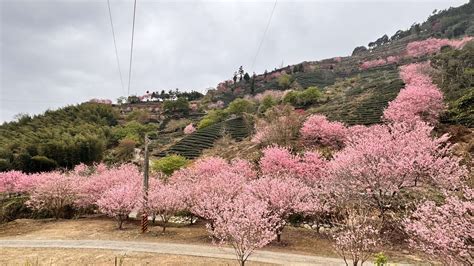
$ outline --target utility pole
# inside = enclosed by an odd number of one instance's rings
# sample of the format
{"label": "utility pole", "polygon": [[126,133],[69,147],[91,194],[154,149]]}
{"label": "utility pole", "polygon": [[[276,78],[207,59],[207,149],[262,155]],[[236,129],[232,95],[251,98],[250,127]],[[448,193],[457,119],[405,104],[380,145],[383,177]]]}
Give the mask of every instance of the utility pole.
{"label": "utility pole", "polygon": [[144,196],[143,211],[141,227],[142,233],[143,233],[147,232],[148,222],[148,214],[147,210],[148,204],[148,198],[149,176],[149,155],[148,146],[150,141],[148,137],[148,134],[145,134],[144,143],[145,147],[144,156],[144,168],[143,173],[144,171],[143,188]]}

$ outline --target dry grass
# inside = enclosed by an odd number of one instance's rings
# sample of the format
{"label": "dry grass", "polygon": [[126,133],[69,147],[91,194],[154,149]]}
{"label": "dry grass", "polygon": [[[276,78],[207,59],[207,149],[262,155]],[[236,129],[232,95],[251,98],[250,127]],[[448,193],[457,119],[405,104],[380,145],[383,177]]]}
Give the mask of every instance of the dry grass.
{"label": "dry grass", "polygon": [[[128,252],[105,250],[100,250],[64,249],[57,248],[53,249],[29,248],[16,249],[14,248],[0,248],[0,265],[76,265],[80,261],[80,265],[203,265],[238,265],[237,261],[209,258],[189,256],[181,256],[161,254],[157,254],[142,252]],[[246,265],[272,265],[268,264],[248,261]]]}
{"label": "dry grass", "polygon": [[[208,245],[212,245],[212,242],[202,222],[190,226],[176,225],[169,226],[166,233],[161,232],[162,228],[156,224],[156,226],[150,225],[147,233],[142,234],[140,231],[140,222],[133,220],[125,222],[123,230],[117,230],[115,222],[111,219],[106,217],[101,216],[99,217],[89,217],[70,220],[61,220],[47,219],[41,220],[21,219],[0,225],[0,242],[2,238],[9,239],[56,239],[111,240],[134,241],[178,243]],[[319,234],[312,230],[287,226],[283,231],[281,243],[273,242],[264,248],[264,250],[328,257],[338,257],[333,248],[333,243],[328,237],[323,234]],[[420,260],[415,256],[409,256],[406,251],[402,253],[399,249],[395,251],[385,251],[391,262],[415,262]]]}

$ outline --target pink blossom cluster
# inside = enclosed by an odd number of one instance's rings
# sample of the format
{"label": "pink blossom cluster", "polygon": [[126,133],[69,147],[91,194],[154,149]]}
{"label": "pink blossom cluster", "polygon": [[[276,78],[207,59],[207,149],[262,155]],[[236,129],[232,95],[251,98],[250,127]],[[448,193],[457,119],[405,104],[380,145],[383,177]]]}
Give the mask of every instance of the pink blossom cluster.
{"label": "pink blossom cluster", "polygon": [[140,101],[143,101],[147,99],[151,99],[152,95],[152,93],[146,93],[146,94],[139,96],[138,97]]}
{"label": "pink blossom cluster", "polygon": [[307,152],[301,155],[292,155],[289,149],[277,146],[271,146],[263,149],[263,155],[259,162],[260,171],[263,176],[275,176],[296,178],[313,187],[317,185],[323,177],[327,162],[318,152]]}
{"label": "pink blossom cluster", "polygon": [[471,197],[466,201],[460,199],[456,196],[449,196],[443,205],[438,205],[432,201],[426,201],[418,205],[416,210],[404,223],[406,230],[411,235],[410,245],[417,249],[420,249],[432,257],[434,256],[443,262],[447,265],[467,265],[472,264],[472,247],[469,243],[474,237],[474,222],[471,215],[474,211],[474,204]]}
{"label": "pink blossom cluster", "polygon": [[65,206],[70,205],[72,206],[77,198],[77,193],[76,188],[79,181],[70,175],[64,175],[59,172],[50,172],[48,173],[42,173],[38,175],[35,175],[35,182],[28,192],[30,198],[27,202],[27,205],[35,209],[42,210],[50,210],[56,218],[60,218],[60,213]]}
{"label": "pink blossom cluster", "polygon": [[338,122],[331,122],[323,115],[316,114],[308,117],[304,123],[300,131],[301,136],[305,144],[312,146],[326,146],[331,147],[337,149],[342,147],[346,137],[347,133],[347,129],[342,123]]}
{"label": "pink blossom cluster", "polygon": [[95,103],[104,104],[111,105],[112,103],[112,101],[108,99],[98,99],[94,98],[88,101],[91,103]]}
{"label": "pink blossom cluster", "polygon": [[26,191],[30,186],[31,181],[34,179],[30,176],[19,171],[10,171],[8,172],[0,172],[0,193],[8,193],[6,194],[14,193],[18,193]]}
{"label": "pink blossom cluster", "polygon": [[342,60],[342,58],[340,57],[335,57],[332,59],[336,62],[340,63]]}
{"label": "pink blossom cluster", "polygon": [[258,102],[262,102],[265,98],[269,97],[276,101],[280,101],[284,96],[286,93],[285,91],[273,90],[265,90],[264,92],[257,94],[256,95],[252,97],[252,99]]}
{"label": "pink blossom cluster", "polygon": [[186,209],[186,193],[182,193],[185,188],[176,183],[167,183],[159,179],[152,179],[150,183],[150,187],[148,193],[148,200],[145,204],[149,214],[153,214],[160,217],[163,225],[163,232],[165,232],[169,219],[178,212]]}
{"label": "pink blossom cluster", "polygon": [[219,100],[217,102],[208,104],[207,108],[210,109],[220,109],[224,108],[224,104],[225,105],[223,101]]}
{"label": "pink blossom cluster", "polygon": [[379,66],[386,65],[387,63],[388,62],[384,59],[374,59],[376,60],[371,60],[363,62],[360,67],[362,69],[366,69],[373,68]]}
{"label": "pink blossom cluster", "polygon": [[[26,174],[16,171],[0,173],[0,192],[9,193],[23,193],[29,195],[30,199],[27,204],[34,209],[51,211],[58,218],[62,209],[67,205],[78,207],[89,207],[98,206],[101,211],[107,214],[115,217],[124,218],[124,207],[117,203],[111,204],[115,201],[119,201],[130,206],[131,202],[138,203],[139,193],[141,190],[141,174],[135,166],[129,164],[108,168],[102,164],[97,165],[90,167],[80,164],[73,170],[69,172],[49,172],[33,174]],[[123,190],[124,186],[128,189]],[[132,210],[128,208],[129,212]]]}
{"label": "pink blossom cluster", "polygon": [[222,82],[217,85],[217,91],[222,92],[220,93],[224,93],[230,91],[230,86],[232,85],[233,81],[229,80],[227,80]]}
{"label": "pink blossom cluster", "polygon": [[129,182],[113,186],[105,190],[95,204],[98,206],[100,211],[105,214],[116,219],[118,224],[118,228],[122,229],[123,222],[133,210],[140,206],[139,203],[141,202],[140,197],[142,190],[141,186],[136,182]]}
{"label": "pink blossom cluster", "polygon": [[432,54],[439,52],[443,46],[450,46],[456,49],[461,49],[466,44],[474,38],[467,36],[463,38],[456,40],[432,38],[429,38],[425,40],[412,42],[407,45],[407,53],[409,56],[416,57]]}
{"label": "pink blossom cluster", "polygon": [[284,71],[278,70],[280,71],[275,71],[270,73],[266,76],[265,80],[271,80],[276,79],[283,75],[283,73],[287,73]]}
{"label": "pink blossom cluster", "polygon": [[400,76],[405,83],[405,87],[400,91],[398,95],[393,101],[389,102],[388,107],[384,110],[383,117],[385,120],[395,122],[407,122],[421,120],[431,123],[435,123],[438,121],[440,114],[445,108],[443,101],[443,95],[439,88],[434,84],[429,76],[426,72],[429,71],[429,62],[406,65],[400,68]]}
{"label": "pink blossom cluster", "polygon": [[185,127],[183,131],[184,133],[184,134],[188,135],[193,133],[197,130],[196,129],[192,123],[189,124]]}
{"label": "pink blossom cluster", "polygon": [[400,58],[399,56],[389,56],[386,58],[378,59],[366,61],[361,64],[360,68],[365,70],[366,69],[373,68],[379,66],[390,64],[394,64],[399,62]]}
{"label": "pink blossom cluster", "polygon": [[461,159],[451,154],[451,147],[447,142],[448,138],[446,135],[438,138],[433,138],[431,134],[433,128],[423,122],[416,122],[415,124],[399,123],[384,125],[376,125],[364,128],[358,126],[356,130],[352,130],[345,147],[334,154],[334,159],[329,162],[328,169],[335,190],[341,194],[360,193],[366,193],[383,205],[388,204],[391,199],[405,189],[422,187],[427,184],[443,189],[454,189],[461,186],[467,175],[467,169],[459,164]]}

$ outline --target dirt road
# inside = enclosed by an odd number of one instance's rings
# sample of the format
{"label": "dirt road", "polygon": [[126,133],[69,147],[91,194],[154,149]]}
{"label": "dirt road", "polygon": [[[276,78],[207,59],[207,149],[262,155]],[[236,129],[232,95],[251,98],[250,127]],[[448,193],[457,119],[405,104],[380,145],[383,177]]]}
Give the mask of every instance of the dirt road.
{"label": "dirt road", "polygon": [[[186,244],[164,243],[153,243],[126,241],[87,240],[36,240],[0,239],[0,247],[11,248],[48,248],[94,249],[117,250],[131,252],[142,252],[164,254],[205,257],[224,259],[235,259],[235,256],[231,248],[223,248],[208,246],[203,246]],[[344,261],[340,259],[312,256],[264,251],[256,251],[249,259],[250,261],[259,262],[280,264],[289,265],[344,265]]]}

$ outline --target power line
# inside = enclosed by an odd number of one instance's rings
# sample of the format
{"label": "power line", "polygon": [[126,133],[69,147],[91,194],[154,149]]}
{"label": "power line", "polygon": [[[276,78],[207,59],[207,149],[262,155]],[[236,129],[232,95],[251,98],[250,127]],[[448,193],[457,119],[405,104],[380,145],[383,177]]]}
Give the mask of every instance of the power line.
{"label": "power line", "polygon": [[129,72],[128,83],[128,87],[127,96],[131,95],[130,94],[131,75],[132,69],[133,48],[134,40],[134,30],[135,26],[136,8],[136,3],[137,1],[135,0],[134,3],[133,22],[132,27],[131,46],[130,57]]}
{"label": "power line", "polygon": [[256,53],[253,60],[252,65],[252,71],[255,72],[254,65],[255,67],[255,63],[261,49],[261,47],[265,38],[265,37],[270,25],[274,12],[275,9],[277,4],[277,0],[275,0],[275,2],[272,10],[263,35],[259,45]]}
{"label": "power line", "polygon": [[120,64],[116,42],[115,32],[113,24],[111,9],[110,4],[110,0],[107,0],[108,9],[110,22],[112,32],[116,58],[118,70],[119,71],[120,79],[122,90],[123,91],[125,92],[125,88],[124,87],[122,74]]}

